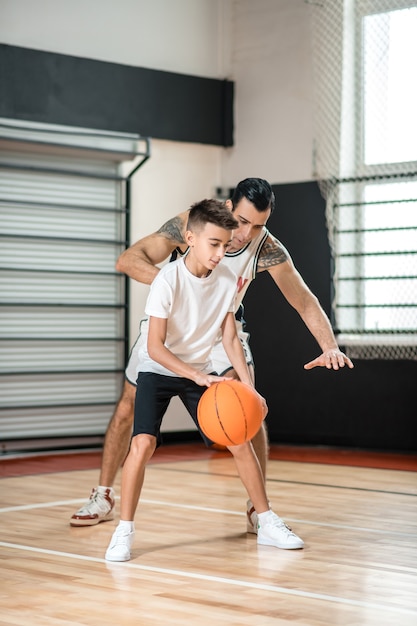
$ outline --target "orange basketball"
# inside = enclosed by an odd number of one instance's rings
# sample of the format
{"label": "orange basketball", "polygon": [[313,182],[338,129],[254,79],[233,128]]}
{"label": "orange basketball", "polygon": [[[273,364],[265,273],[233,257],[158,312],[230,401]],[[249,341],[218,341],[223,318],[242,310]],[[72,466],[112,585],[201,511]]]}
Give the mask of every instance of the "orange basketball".
{"label": "orange basketball", "polygon": [[264,416],[264,412],[261,399],[252,387],[239,381],[231,379],[230,381],[223,381],[210,385],[200,398],[197,410],[198,421],[202,431],[206,436],[217,444],[225,446],[238,445],[252,439],[261,426]]}

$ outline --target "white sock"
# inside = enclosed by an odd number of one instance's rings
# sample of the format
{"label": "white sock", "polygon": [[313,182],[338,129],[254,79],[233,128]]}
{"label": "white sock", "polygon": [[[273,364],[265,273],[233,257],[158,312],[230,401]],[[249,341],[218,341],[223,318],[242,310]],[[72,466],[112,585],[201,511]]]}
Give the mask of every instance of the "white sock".
{"label": "white sock", "polygon": [[268,523],[270,517],[273,513],[271,509],[262,513],[258,514],[258,521],[261,527]]}
{"label": "white sock", "polygon": [[134,525],[134,521],[128,521],[120,520],[117,528],[128,533],[133,532],[134,532],[135,529]]}
{"label": "white sock", "polygon": [[[247,510],[250,511],[250,510],[253,506],[253,504],[251,500],[249,500],[251,499],[247,500]],[[269,510],[271,510],[271,506],[269,500],[268,501]]]}
{"label": "white sock", "polygon": [[111,489],[111,487],[109,487],[100,485],[97,487],[97,491],[100,492],[105,493],[107,489]]}

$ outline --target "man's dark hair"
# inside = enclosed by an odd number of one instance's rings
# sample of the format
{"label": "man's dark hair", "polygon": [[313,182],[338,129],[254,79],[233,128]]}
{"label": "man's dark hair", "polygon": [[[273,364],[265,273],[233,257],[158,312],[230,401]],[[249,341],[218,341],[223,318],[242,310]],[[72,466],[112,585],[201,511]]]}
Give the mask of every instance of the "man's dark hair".
{"label": "man's dark hair", "polygon": [[214,224],[226,230],[230,231],[238,227],[238,223],[229,209],[225,205],[223,202],[213,199],[206,199],[192,205],[189,212],[188,220],[186,230],[197,232],[203,229],[206,223],[210,223]]}
{"label": "man's dark hair", "polygon": [[259,212],[263,212],[271,208],[271,214],[275,207],[275,196],[271,186],[265,179],[257,178],[247,178],[238,183],[231,198],[234,210],[235,209],[240,200],[244,197],[252,203]]}

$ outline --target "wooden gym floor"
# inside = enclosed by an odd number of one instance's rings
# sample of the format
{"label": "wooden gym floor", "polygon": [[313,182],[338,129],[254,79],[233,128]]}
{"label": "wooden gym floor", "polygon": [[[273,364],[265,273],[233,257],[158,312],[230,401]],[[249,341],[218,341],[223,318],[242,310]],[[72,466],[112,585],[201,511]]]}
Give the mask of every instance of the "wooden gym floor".
{"label": "wooden gym floor", "polygon": [[[147,470],[142,498],[136,517],[136,538],[131,562],[113,565],[104,561],[104,553],[117,522],[118,506],[115,520],[88,528],[70,528],[69,516],[83,503],[98,480],[100,452],[57,453],[0,458],[0,626],[169,626],[174,625],[265,626],[417,626],[417,456],[272,446],[268,470],[267,492],[276,512],[281,515],[306,542],[302,551],[288,551],[256,545],[256,536],[245,533],[245,494],[228,452],[208,451],[199,443],[159,448]],[[119,494],[120,473],[115,488]]]}

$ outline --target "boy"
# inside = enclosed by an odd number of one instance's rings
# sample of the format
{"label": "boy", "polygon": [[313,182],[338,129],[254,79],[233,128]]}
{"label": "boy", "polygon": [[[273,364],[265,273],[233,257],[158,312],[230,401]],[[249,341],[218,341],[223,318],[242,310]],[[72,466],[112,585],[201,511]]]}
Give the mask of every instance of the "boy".
{"label": "boy", "polygon": [[[236,292],[236,277],[230,269],[220,263],[232,240],[232,230],[237,227],[237,222],[229,210],[217,200],[205,200],[191,207],[185,237],[189,250],[185,256],[164,266],[152,283],[145,311],[149,317],[148,344],[140,346],[139,371],[137,382],[137,395],[141,401],[135,403],[134,428],[130,451],[123,467],[119,524],[114,533],[104,557],[110,561],[126,561],[130,559],[130,552],[134,537],[134,517],[143,483],[146,465],[160,442],[160,425],[171,398],[178,394],[198,427],[197,408],[198,402],[206,387],[225,378],[211,373],[210,352],[220,332],[225,350],[241,381],[252,386],[251,376],[236,329],[234,314],[234,303]],[[269,507],[261,470],[251,444],[247,443],[229,448],[233,456],[241,479],[258,515],[258,543],[289,549],[302,548],[304,544]],[[201,434],[207,445],[214,443]]]}

